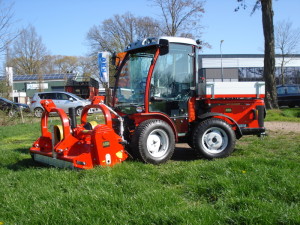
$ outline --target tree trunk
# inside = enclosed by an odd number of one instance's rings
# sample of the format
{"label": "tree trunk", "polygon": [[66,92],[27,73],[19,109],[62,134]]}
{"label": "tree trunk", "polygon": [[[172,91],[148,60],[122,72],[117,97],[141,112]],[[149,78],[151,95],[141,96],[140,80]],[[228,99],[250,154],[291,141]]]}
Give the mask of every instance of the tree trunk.
{"label": "tree trunk", "polygon": [[262,10],[262,17],[263,29],[265,41],[264,64],[264,70],[263,75],[266,85],[266,95],[265,102],[266,100],[266,105],[267,109],[278,108],[277,97],[275,77],[275,55],[274,34],[273,17],[272,0],[261,0]]}

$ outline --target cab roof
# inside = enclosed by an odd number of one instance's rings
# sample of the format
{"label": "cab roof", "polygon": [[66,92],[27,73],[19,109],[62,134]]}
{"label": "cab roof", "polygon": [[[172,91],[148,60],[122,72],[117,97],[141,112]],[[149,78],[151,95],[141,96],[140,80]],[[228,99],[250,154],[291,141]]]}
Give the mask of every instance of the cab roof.
{"label": "cab roof", "polygon": [[197,45],[196,41],[192,39],[188,38],[178,37],[163,36],[159,37],[154,37],[146,38],[142,40],[139,40],[135,42],[131,43],[125,48],[125,52],[141,48],[158,45],[160,44],[160,40],[168,40],[169,43],[176,43],[192,45]]}

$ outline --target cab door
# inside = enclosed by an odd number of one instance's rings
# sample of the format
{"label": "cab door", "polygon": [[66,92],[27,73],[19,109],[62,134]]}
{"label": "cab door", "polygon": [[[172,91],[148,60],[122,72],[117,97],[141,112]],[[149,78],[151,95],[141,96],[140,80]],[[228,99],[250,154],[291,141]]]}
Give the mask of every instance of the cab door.
{"label": "cab door", "polygon": [[192,45],[176,44],[170,42],[169,49],[169,53],[161,56],[157,59],[151,80],[150,90],[149,111],[152,112],[161,112],[167,114],[172,119],[176,126],[179,136],[184,136],[188,131],[188,101],[194,92],[194,79],[195,51]]}

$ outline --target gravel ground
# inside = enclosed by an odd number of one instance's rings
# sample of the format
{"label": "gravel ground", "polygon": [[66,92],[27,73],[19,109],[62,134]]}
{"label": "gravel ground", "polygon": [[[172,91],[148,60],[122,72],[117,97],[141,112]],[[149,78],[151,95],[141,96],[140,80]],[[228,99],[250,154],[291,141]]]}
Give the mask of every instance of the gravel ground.
{"label": "gravel ground", "polygon": [[300,123],[294,122],[289,122],[274,121],[270,122],[265,122],[265,126],[267,130],[278,132],[291,132],[300,133]]}

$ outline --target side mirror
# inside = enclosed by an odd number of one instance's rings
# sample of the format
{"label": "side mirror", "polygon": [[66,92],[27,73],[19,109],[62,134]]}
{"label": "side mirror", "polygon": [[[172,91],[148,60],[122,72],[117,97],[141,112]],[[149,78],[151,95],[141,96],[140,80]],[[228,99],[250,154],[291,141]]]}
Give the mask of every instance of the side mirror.
{"label": "side mirror", "polygon": [[69,100],[69,101],[73,102],[74,100],[74,99],[70,97]]}
{"label": "side mirror", "polygon": [[165,55],[169,53],[169,41],[165,39],[160,39],[159,43],[160,49],[160,55]]}

